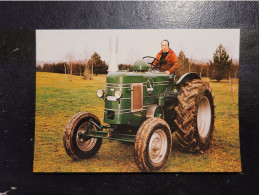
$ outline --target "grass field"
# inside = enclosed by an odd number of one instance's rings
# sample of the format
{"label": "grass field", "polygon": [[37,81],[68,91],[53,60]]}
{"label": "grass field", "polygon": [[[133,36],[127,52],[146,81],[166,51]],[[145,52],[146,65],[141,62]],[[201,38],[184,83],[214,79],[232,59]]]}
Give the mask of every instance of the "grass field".
{"label": "grass field", "polygon": [[[36,102],[35,125],[35,142],[33,171],[36,172],[140,172],[135,164],[133,156],[134,146],[122,144],[116,141],[104,140],[100,150],[93,158],[86,160],[74,161],[67,155],[63,146],[63,135],[65,127],[69,119],[76,113],[80,111],[86,111],[94,113],[98,118],[103,119],[104,104],[102,99],[96,97],[96,91],[100,88],[105,89],[105,81],[106,75],[95,76],[93,80],[84,80],[78,76],[73,76],[72,82],[65,79],[65,75],[61,74],[36,72]],[[165,168],[159,172],[241,172],[240,148],[239,135],[238,108],[238,85],[235,92],[229,92],[229,82],[224,80],[219,83],[213,82],[211,84],[215,98],[214,100],[216,105],[215,112],[216,116],[215,123],[215,130],[213,136],[212,147],[203,154],[188,154],[180,152],[173,146],[172,153]],[[175,145],[175,139],[172,144]]]}

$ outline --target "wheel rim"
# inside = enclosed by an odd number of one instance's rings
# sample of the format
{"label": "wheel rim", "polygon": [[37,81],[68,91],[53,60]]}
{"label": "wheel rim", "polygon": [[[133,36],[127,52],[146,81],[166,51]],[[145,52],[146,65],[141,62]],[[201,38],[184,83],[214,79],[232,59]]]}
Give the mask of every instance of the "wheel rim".
{"label": "wheel rim", "polygon": [[[97,141],[97,139],[96,138],[92,138],[88,140],[87,141],[82,138],[79,138],[78,134],[79,132],[83,134],[86,132],[88,126],[88,122],[86,122],[82,124],[78,129],[76,137],[76,142],[79,149],[83,151],[88,151],[92,149],[95,145]],[[96,130],[96,128],[93,124],[93,129]]]}
{"label": "wheel rim", "polygon": [[167,139],[166,135],[164,131],[160,129],[159,129],[155,131],[151,137],[149,144],[149,156],[152,162],[157,164],[158,163],[162,162],[163,158],[164,159],[167,149]]}
{"label": "wheel rim", "polygon": [[198,109],[197,119],[198,125],[197,123],[199,135],[203,138],[205,138],[208,134],[210,129],[211,121],[211,109],[209,101],[207,97],[205,95],[201,100],[199,104]]}

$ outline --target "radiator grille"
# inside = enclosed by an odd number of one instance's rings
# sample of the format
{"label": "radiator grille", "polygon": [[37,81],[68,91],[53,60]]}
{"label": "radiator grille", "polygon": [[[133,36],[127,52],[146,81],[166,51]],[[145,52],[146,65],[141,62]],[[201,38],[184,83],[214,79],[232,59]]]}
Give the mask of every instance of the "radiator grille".
{"label": "radiator grille", "polygon": [[142,83],[138,83],[136,84],[132,84],[132,93],[131,110],[133,112],[138,111],[143,109],[143,85]]}

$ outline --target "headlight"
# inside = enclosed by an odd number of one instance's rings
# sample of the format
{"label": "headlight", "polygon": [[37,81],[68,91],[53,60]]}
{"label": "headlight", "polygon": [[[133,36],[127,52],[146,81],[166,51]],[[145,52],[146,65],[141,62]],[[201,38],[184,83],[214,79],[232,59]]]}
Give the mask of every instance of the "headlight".
{"label": "headlight", "polygon": [[97,95],[100,99],[101,98],[104,96],[104,91],[102,89],[98,89],[97,91]]}
{"label": "headlight", "polygon": [[116,91],[115,93],[115,97],[118,99],[121,98],[122,95],[120,91]]}

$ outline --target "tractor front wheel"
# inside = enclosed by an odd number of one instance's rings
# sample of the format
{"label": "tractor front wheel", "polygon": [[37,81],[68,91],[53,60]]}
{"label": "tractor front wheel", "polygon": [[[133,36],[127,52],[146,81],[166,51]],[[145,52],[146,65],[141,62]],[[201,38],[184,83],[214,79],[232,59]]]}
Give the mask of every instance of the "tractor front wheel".
{"label": "tractor front wheel", "polygon": [[[78,136],[79,133],[84,134],[87,130],[90,119],[100,126],[100,122],[98,118],[94,115],[90,113],[86,112],[80,112],[76,114],[69,120],[69,121],[66,127],[63,138],[64,147],[67,153],[72,159],[77,160],[82,159],[89,158],[96,154],[100,148],[102,143],[102,139],[100,138],[90,138],[86,140]],[[92,130],[98,130],[96,126],[93,123],[92,128]]]}
{"label": "tractor front wheel", "polygon": [[156,171],[163,168],[165,166],[171,152],[172,140],[171,136],[171,132],[168,124],[163,120],[157,117],[153,117],[148,119],[142,123],[137,133],[135,141],[134,154],[134,158],[137,165],[141,171],[151,172],[152,171]]}

